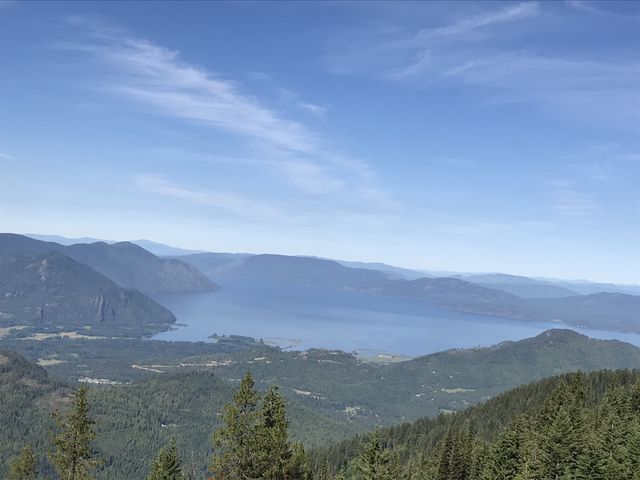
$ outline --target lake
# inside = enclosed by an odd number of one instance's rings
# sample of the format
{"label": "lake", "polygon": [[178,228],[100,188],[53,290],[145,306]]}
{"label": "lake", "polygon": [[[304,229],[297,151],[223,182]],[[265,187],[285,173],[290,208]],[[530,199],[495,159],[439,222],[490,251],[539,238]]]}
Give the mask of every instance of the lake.
{"label": "lake", "polygon": [[518,340],[536,335],[549,328],[570,328],[595,338],[618,339],[640,346],[640,335],[568,327],[558,323],[529,322],[446,311],[418,301],[313,287],[299,287],[253,283],[227,283],[222,291],[212,293],[169,295],[155,298],[162,304],[171,310],[182,325],[173,330],[157,334],[152,338],[161,340],[208,341],[211,335],[244,335],[264,340],[285,348],[300,350],[315,348],[337,349],[364,354],[389,353],[412,356],[427,354],[452,348],[464,348],[493,345],[505,340]]}

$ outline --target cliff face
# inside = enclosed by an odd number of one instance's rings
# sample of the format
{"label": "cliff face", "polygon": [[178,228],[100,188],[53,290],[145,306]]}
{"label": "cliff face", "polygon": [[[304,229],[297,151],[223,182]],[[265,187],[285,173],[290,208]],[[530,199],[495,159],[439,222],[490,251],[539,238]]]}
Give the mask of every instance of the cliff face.
{"label": "cliff face", "polygon": [[171,312],[139,291],[120,287],[111,280],[90,268],[58,252],[52,252],[33,256],[0,256],[0,325],[19,325],[36,326],[39,330],[64,331],[83,329],[87,335],[142,336],[168,328],[176,320]]}

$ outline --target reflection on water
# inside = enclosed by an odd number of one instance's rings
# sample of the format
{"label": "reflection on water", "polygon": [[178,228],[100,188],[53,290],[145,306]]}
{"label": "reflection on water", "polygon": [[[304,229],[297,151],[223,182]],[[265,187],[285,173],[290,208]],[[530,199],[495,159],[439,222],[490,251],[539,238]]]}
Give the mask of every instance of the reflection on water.
{"label": "reflection on water", "polygon": [[[174,312],[181,326],[174,330],[158,334],[152,338],[168,340],[205,341],[212,335],[243,335],[260,338],[282,347],[300,350],[316,347],[354,351],[376,351],[407,355],[421,355],[452,348],[464,348],[490,345],[506,340],[517,340],[533,336],[550,328],[566,328],[558,323],[536,323],[444,311],[420,302],[329,289],[270,285],[243,284],[227,284],[224,290],[214,293],[176,295],[159,297],[158,301]],[[572,328],[594,338],[619,339],[640,346],[640,335]]]}

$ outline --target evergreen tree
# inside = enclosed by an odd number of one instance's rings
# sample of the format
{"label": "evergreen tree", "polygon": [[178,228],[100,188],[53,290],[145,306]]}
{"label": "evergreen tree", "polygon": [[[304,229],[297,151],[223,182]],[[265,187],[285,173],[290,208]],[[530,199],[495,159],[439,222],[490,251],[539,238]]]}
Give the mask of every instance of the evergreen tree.
{"label": "evergreen tree", "polygon": [[394,464],[389,450],[385,449],[381,441],[380,432],[377,430],[370,435],[369,439],[364,445],[360,453],[357,466],[360,480],[396,480]]}
{"label": "evergreen tree", "polygon": [[520,471],[526,460],[526,456],[528,449],[528,440],[530,436],[528,420],[525,416],[520,416],[515,418],[499,437],[490,452],[490,457],[487,462],[483,477],[488,480],[506,480],[513,479]]}
{"label": "evergreen tree", "polygon": [[631,421],[630,399],[625,393],[622,387],[616,386],[607,391],[603,405],[600,411],[600,416],[597,429],[597,473],[604,480],[611,480],[626,479],[631,477],[630,453],[627,448],[627,444],[631,431]]}
{"label": "evergreen tree", "polygon": [[288,425],[284,398],[275,385],[262,397],[255,391],[252,376],[248,372],[243,379],[232,403],[226,406],[223,418],[224,426],[214,434],[214,445],[219,451],[213,458],[211,468],[215,479],[234,480],[256,479],[265,480],[308,480],[311,476],[309,462],[301,444],[292,446],[288,438]]}
{"label": "evergreen tree", "polygon": [[260,411],[260,423],[258,427],[258,447],[261,457],[260,461],[263,471],[263,479],[268,480],[281,480],[287,477],[287,472],[292,456],[292,450],[288,440],[286,410],[284,399],[278,390],[278,386],[272,386],[263,399]]}
{"label": "evergreen tree", "polygon": [[218,450],[212,461],[211,470],[215,479],[234,480],[258,479],[261,473],[260,468],[263,456],[259,447],[258,432],[259,411],[258,411],[259,395],[254,388],[254,382],[251,374],[247,372],[241,382],[239,390],[235,394],[232,402],[225,406],[223,417],[224,426],[214,434],[214,448]]}
{"label": "evergreen tree", "polygon": [[36,478],[37,474],[37,460],[30,445],[26,445],[22,450],[19,456],[14,459],[10,466],[8,480],[32,480]]}
{"label": "evergreen tree", "polygon": [[54,418],[60,432],[53,437],[54,451],[49,455],[53,465],[61,480],[91,480],[90,472],[97,467],[100,462],[97,458],[91,444],[95,437],[94,422],[89,416],[89,406],[87,398],[87,389],[83,386],[76,390],[72,403],[72,408],[66,415],[62,415],[58,412],[54,412]]}
{"label": "evergreen tree", "polygon": [[170,445],[166,448],[161,449],[153,464],[152,469],[146,480],[183,480],[183,477],[181,467],[181,460],[178,451],[175,438],[172,438]]}
{"label": "evergreen tree", "polygon": [[439,460],[435,477],[436,480],[448,480],[450,471],[451,459],[453,453],[454,445],[453,446],[454,441],[453,436],[451,431],[448,431],[445,437],[440,446],[440,451]]}
{"label": "evergreen tree", "polygon": [[[312,480],[312,476],[310,464],[302,444],[298,443],[293,446],[292,450],[292,454],[290,459],[283,479],[288,480]],[[331,478],[329,475],[327,478]]]}

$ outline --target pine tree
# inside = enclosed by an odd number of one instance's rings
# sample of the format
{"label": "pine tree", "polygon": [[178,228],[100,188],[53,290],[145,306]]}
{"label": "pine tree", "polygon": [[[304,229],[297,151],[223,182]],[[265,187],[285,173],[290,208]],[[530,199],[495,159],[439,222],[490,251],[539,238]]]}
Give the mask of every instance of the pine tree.
{"label": "pine tree", "polygon": [[627,441],[630,437],[632,425],[630,421],[631,417],[630,398],[625,393],[622,387],[616,386],[607,391],[604,402],[601,408],[596,435],[597,435],[597,473],[603,480],[614,480],[630,478],[630,457],[630,453],[627,449]]}
{"label": "pine tree", "polygon": [[440,448],[439,460],[435,477],[436,480],[449,480],[451,460],[453,454],[454,444],[453,434],[449,431],[442,442]]}
{"label": "pine tree", "polygon": [[311,468],[306,454],[302,444],[295,444],[292,449],[292,454],[286,469],[285,475],[282,479],[289,480],[312,480]]}
{"label": "pine tree", "polygon": [[389,451],[383,446],[380,436],[380,432],[377,430],[370,435],[369,439],[364,445],[360,453],[357,466],[360,480],[396,480],[396,471],[394,463]]}
{"label": "pine tree", "polygon": [[486,467],[482,478],[494,480],[504,480],[513,479],[520,471],[526,460],[526,456],[528,451],[527,445],[530,435],[527,416],[520,416],[515,418],[503,432],[491,449],[490,457],[486,463]]}
{"label": "pine tree", "polygon": [[168,447],[161,449],[153,464],[152,469],[146,480],[183,480],[183,477],[181,467],[181,460],[178,451],[175,438],[172,439]]}
{"label": "pine tree", "polygon": [[37,474],[37,460],[30,445],[26,445],[22,450],[19,456],[14,459],[10,466],[8,480],[32,480],[36,478]]}
{"label": "pine tree", "polygon": [[90,472],[100,464],[91,445],[95,437],[94,422],[89,416],[89,407],[86,387],[80,387],[75,393],[70,411],[65,415],[55,412],[54,418],[60,432],[53,439],[54,449],[50,456],[53,465],[61,480],[91,480]]}
{"label": "pine tree", "polygon": [[259,414],[258,409],[259,395],[254,388],[254,382],[251,374],[247,372],[241,382],[239,390],[235,394],[232,402],[225,406],[223,417],[224,426],[214,434],[214,448],[218,450],[212,460],[211,469],[215,479],[234,480],[244,480],[248,478],[260,478],[261,473],[260,468],[263,456],[259,447],[258,431]]}
{"label": "pine tree", "polygon": [[278,386],[272,386],[263,399],[260,411],[260,423],[258,427],[258,447],[261,457],[260,461],[264,480],[281,480],[286,477],[288,468],[292,457],[292,450],[288,440],[286,410],[284,399],[278,390]]}

